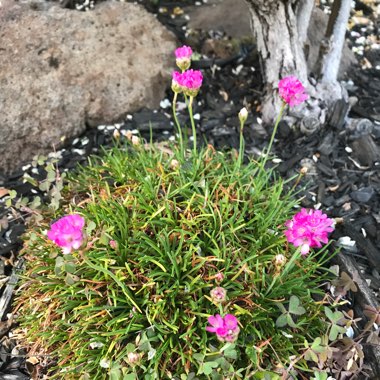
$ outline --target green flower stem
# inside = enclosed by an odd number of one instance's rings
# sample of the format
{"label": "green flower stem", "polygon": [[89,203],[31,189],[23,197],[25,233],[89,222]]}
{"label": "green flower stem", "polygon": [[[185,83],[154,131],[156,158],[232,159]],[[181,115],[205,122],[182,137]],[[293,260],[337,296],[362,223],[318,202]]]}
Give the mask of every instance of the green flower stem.
{"label": "green flower stem", "polygon": [[184,153],[183,139],[181,127],[178,120],[176,113],[176,106],[178,94],[176,91],[174,94],[172,105],[172,111],[179,137],[180,153],[182,159],[184,155]]}
{"label": "green flower stem", "polygon": [[278,126],[281,119],[287,103],[283,102],[279,113],[276,120],[273,131],[271,137],[268,147],[263,163],[262,167],[265,168],[265,165],[268,159],[274,140],[275,136],[277,132]]}
{"label": "green flower stem", "polygon": [[239,169],[242,164],[244,159],[244,158],[245,140],[244,142],[243,130],[245,122],[244,121],[240,121],[240,135],[239,148],[238,167]]}
{"label": "green flower stem", "polygon": [[190,95],[190,99],[187,105],[188,105],[188,110],[190,117],[191,124],[193,137],[193,157],[195,160],[197,152],[197,147],[196,130],[195,125],[192,108],[193,101],[194,97]]}

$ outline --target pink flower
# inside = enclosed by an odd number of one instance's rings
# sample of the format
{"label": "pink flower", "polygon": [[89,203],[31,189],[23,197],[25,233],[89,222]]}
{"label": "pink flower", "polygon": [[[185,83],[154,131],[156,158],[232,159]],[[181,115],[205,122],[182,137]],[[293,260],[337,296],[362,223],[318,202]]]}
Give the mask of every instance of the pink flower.
{"label": "pink flower", "polygon": [[63,249],[63,254],[68,254],[74,249],[78,249],[82,244],[84,238],[83,233],[83,229],[85,222],[84,218],[76,214],[72,214],[63,217],[51,225],[51,227],[47,234],[48,238],[56,244]]}
{"label": "pink flower", "polygon": [[175,70],[172,74],[172,83],[171,87],[173,91],[173,92],[177,93],[181,93],[183,89],[181,83],[180,85],[181,79],[182,74],[176,71]]}
{"label": "pink flower", "polygon": [[224,274],[222,272],[218,272],[214,277],[215,277],[216,282],[221,283],[224,279]]}
{"label": "pink flower", "polygon": [[179,68],[183,71],[187,70],[190,66],[191,62],[191,57],[193,53],[191,48],[185,45],[175,50],[176,59],[176,63]]}
{"label": "pink flower", "polygon": [[193,97],[197,95],[202,84],[203,78],[202,73],[198,70],[194,70],[190,69],[181,73],[174,71],[172,74],[172,90],[175,92],[179,92],[183,91],[187,95]]}
{"label": "pink flower", "polygon": [[116,249],[118,248],[118,244],[115,240],[111,240],[110,239],[109,244],[112,249]]}
{"label": "pink flower", "polygon": [[305,255],[309,252],[310,248],[321,247],[323,242],[325,245],[328,241],[328,234],[334,230],[334,220],[329,218],[319,210],[313,210],[301,209],[292,219],[287,221],[284,225],[289,228],[285,232],[288,242],[292,243],[296,247],[301,246],[301,254]]}
{"label": "pink flower", "polygon": [[278,85],[279,93],[283,100],[287,103],[292,107],[299,104],[303,103],[304,101],[308,99],[308,95],[304,92],[305,89],[301,82],[294,76],[289,76],[280,80]]}
{"label": "pink flower", "polygon": [[237,339],[240,329],[238,325],[238,321],[236,317],[228,313],[224,318],[218,314],[215,316],[209,316],[208,321],[211,326],[206,326],[206,331],[216,333],[218,340],[225,342],[233,342]]}
{"label": "pink flower", "polygon": [[190,59],[193,53],[192,49],[188,46],[184,45],[185,46],[180,47],[175,50],[175,55],[177,59],[187,58]]}

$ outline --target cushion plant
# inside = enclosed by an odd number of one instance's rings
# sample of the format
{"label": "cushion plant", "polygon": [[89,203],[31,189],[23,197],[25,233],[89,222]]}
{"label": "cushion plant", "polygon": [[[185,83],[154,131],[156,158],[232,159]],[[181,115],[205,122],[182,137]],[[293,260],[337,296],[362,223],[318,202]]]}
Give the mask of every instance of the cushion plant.
{"label": "cushion plant", "polygon": [[[316,251],[326,240],[335,223],[320,211],[304,210],[292,217],[299,204],[285,182],[264,166],[268,156],[243,164],[244,141],[242,132],[248,112],[244,109],[240,113],[240,152],[216,152],[211,145],[199,148],[196,142],[195,125],[192,117],[193,145],[190,151],[178,122],[179,143],[147,144],[139,137],[118,139],[115,147],[89,159],[89,164],[71,176],[63,193],[63,206],[53,215],[47,211],[40,227],[28,230],[22,252],[28,263],[16,302],[22,328],[31,355],[49,355],[49,379],[219,379],[278,378],[287,375],[322,373],[329,351],[327,334],[334,330],[331,341],[347,329],[334,315],[334,311],[325,307],[323,284],[330,272],[323,267],[330,255],[326,246]],[[174,112],[177,95],[184,93],[191,117],[193,100],[203,79],[199,72],[188,70],[189,47],[176,55],[183,72],[173,74]],[[293,76],[281,83],[284,105],[304,101],[306,97],[302,86]]]}

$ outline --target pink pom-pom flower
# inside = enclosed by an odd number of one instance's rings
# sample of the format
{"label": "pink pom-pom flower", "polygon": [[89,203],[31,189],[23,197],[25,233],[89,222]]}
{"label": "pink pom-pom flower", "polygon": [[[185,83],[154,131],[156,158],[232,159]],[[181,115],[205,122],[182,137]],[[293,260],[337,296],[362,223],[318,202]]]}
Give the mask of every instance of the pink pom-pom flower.
{"label": "pink pom-pom flower", "polygon": [[287,221],[285,225],[288,229],[284,232],[288,242],[292,243],[296,247],[301,247],[301,254],[305,255],[310,252],[310,248],[321,247],[323,242],[325,245],[328,241],[328,234],[334,230],[335,221],[329,218],[319,210],[313,210],[301,209],[301,211],[294,215],[292,219]]}
{"label": "pink pom-pom flower", "polygon": [[175,50],[176,62],[177,66],[183,71],[187,70],[190,66],[191,62],[191,57],[193,53],[192,49],[185,45],[181,47],[180,47]]}
{"label": "pink pom-pom flower", "polygon": [[189,96],[194,97],[197,95],[202,84],[203,78],[202,72],[198,70],[194,70],[190,69],[182,73],[178,76],[178,74],[176,77],[177,83],[181,86],[184,93]]}
{"label": "pink pom-pom flower", "polygon": [[240,329],[238,325],[238,321],[236,317],[230,314],[228,314],[222,317],[218,314],[214,316],[210,316],[208,319],[208,323],[212,326],[206,326],[206,331],[210,332],[215,333],[218,339],[223,342],[233,342],[237,339]]}
{"label": "pink pom-pom flower", "polygon": [[174,71],[172,74],[172,83],[171,87],[174,93],[181,93],[183,90],[181,83],[180,85],[181,80],[181,76],[182,74],[177,71]]}
{"label": "pink pom-pom flower", "polygon": [[292,107],[298,105],[302,103],[308,99],[308,95],[305,93],[305,89],[301,82],[294,76],[289,76],[280,80],[278,86],[280,95],[284,101]]}
{"label": "pink pom-pom flower", "polygon": [[185,45],[181,47],[180,47],[175,50],[175,55],[177,59],[181,59],[186,58],[190,59],[193,53],[191,47]]}
{"label": "pink pom-pom flower", "polygon": [[83,229],[85,222],[84,218],[79,215],[75,214],[71,214],[63,217],[51,225],[50,229],[47,233],[48,238],[51,240],[57,245],[62,248],[63,254],[69,254],[74,249],[78,249],[82,244],[84,237],[83,233]]}

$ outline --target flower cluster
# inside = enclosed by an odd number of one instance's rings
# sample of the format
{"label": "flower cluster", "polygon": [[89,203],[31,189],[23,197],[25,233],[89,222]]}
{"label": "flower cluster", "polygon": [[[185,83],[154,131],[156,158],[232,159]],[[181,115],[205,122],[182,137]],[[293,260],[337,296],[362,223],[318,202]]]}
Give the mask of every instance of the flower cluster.
{"label": "flower cluster", "polygon": [[284,225],[289,228],[285,232],[288,242],[292,243],[296,247],[301,247],[301,254],[306,255],[310,250],[310,248],[321,247],[323,242],[325,245],[328,241],[328,234],[334,230],[334,220],[329,218],[319,210],[313,210],[301,209],[292,219],[287,221]]}
{"label": "flower cluster", "polygon": [[71,253],[72,249],[78,249],[82,244],[84,237],[83,233],[83,229],[85,222],[84,218],[79,215],[75,214],[71,214],[63,217],[51,225],[50,229],[47,233],[47,237],[60,247],[62,248],[63,254],[67,254]]}
{"label": "flower cluster", "polygon": [[174,71],[172,77],[172,88],[174,92],[184,92],[186,95],[194,97],[197,95],[202,84],[203,78],[202,73],[198,70],[194,70],[190,69],[185,71],[181,73]]}
{"label": "flower cluster", "polygon": [[206,326],[206,331],[216,333],[218,340],[225,342],[233,342],[237,339],[240,329],[238,325],[238,321],[236,317],[230,314],[226,314],[223,318],[218,313],[217,315],[208,317],[208,321],[211,326]]}
{"label": "flower cluster", "polygon": [[172,90],[176,93],[180,93],[182,92],[186,95],[193,97],[197,95],[202,84],[203,76],[199,70],[188,70],[189,66],[190,68],[192,51],[190,47],[186,46],[183,46],[175,50],[176,60],[176,64],[182,71],[181,73],[176,71],[173,72],[172,77]]}
{"label": "flower cluster", "polygon": [[302,103],[308,99],[308,95],[305,93],[305,89],[301,82],[294,76],[289,76],[280,80],[278,86],[279,90],[279,94],[282,98],[284,102],[288,104],[292,107],[298,105]]}

